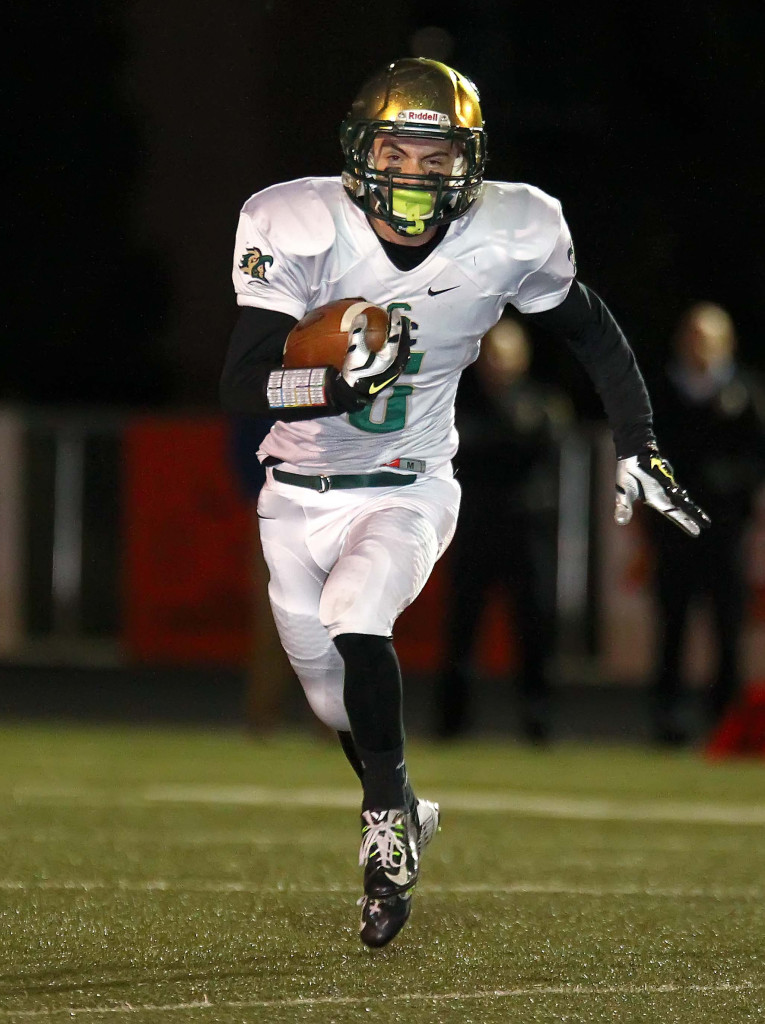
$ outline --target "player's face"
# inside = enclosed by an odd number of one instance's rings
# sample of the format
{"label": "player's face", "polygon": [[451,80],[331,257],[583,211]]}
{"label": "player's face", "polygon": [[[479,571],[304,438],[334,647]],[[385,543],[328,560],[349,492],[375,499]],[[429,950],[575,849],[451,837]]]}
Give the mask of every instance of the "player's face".
{"label": "player's face", "polygon": [[378,136],[375,140],[373,148],[373,157],[375,168],[382,171],[392,171],[396,173],[395,183],[406,185],[408,176],[436,174],[446,176],[451,175],[455,161],[459,155],[459,148],[454,142],[422,138],[407,139]]}
{"label": "player's face", "polygon": [[397,233],[390,225],[378,220],[374,221],[373,228],[382,237],[400,244],[423,244],[431,238],[435,229],[428,226],[428,218],[432,215],[440,186],[436,180],[430,189],[421,177],[430,175],[448,177],[454,173],[455,163],[463,156],[460,146],[450,141],[428,138],[393,136],[380,134],[374,141],[371,155],[375,170],[392,173],[390,201],[393,214],[408,226],[405,235]]}

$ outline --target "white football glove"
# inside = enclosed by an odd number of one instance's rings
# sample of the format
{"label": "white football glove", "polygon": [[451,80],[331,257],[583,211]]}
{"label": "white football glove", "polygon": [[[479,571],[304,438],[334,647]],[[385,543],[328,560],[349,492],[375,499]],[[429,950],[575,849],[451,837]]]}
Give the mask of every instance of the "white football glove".
{"label": "white football glove", "polygon": [[349,345],[341,373],[342,378],[352,390],[355,396],[366,404],[372,403],[380,392],[394,383],[403,371],[409,358],[410,342],[410,320],[396,307],[389,315],[386,341],[377,353],[369,351],[365,340],[367,320],[365,313],[358,314],[353,320],[349,334]]}
{"label": "white football glove", "polygon": [[632,518],[634,500],[641,500],[664,515],[690,536],[697,537],[701,531],[711,525],[709,517],[691,500],[686,491],[676,483],[671,466],[654,447],[649,447],[637,455],[617,460],[616,474],[616,501],[614,517],[617,524],[626,525]]}

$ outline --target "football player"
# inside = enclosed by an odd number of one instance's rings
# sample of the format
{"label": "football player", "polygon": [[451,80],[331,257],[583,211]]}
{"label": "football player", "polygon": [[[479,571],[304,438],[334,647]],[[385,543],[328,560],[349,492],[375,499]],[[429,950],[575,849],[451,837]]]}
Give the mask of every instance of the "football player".
{"label": "football player", "polygon": [[[597,295],[577,280],[572,240],[558,201],[527,184],[484,181],[486,142],[478,93],[467,77],[437,61],[416,58],[396,60],[362,87],[340,132],[345,165],[341,177],[307,178],[272,186],[248,199],[241,212],[232,273],[241,313],[232,335],[221,382],[222,403],[229,412],[272,417],[276,421],[258,451],[268,477],[259,499],[260,533],[270,573],[269,596],[282,643],[316,715],[336,732],[363,786],[360,863],[365,867],[360,939],[370,946],[382,946],[397,934],[409,916],[421,853],[438,827],[438,806],[415,798],[405,767],[401,676],[391,636],[397,616],[418,594],[453,535],[460,499],[450,464],[457,445],[453,408],[460,372],[478,356],[479,342],[509,303],[530,321],[566,340],[587,369],[605,405],[618,457],[615,519],[628,523],[635,499],[643,499],[694,537],[709,521],[676,482],[653,437],[651,405],[632,351],[613,317]],[[334,300],[356,296],[388,308],[387,341],[376,354],[367,349],[363,316],[352,325],[343,368],[282,369],[282,357],[287,333],[306,312]]]}

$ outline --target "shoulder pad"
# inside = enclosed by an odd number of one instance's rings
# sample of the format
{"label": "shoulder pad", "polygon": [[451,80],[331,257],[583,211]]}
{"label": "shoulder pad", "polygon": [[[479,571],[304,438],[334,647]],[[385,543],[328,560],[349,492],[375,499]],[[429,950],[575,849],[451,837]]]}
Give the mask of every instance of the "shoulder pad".
{"label": "shoulder pad", "polygon": [[343,190],[338,179],[319,179],[305,178],[275,185],[253,195],[244,205],[241,213],[249,216],[275,247],[285,253],[300,256],[314,256],[326,251],[334,241],[336,232],[333,217],[327,201],[335,191]]}
{"label": "shoulder pad", "polygon": [[486,182],[481,212],[487,217],[492,230],[502,232],[509,243],[509,248],[514,258],[523,261],[534,260],[548,253],[554,244],[563,223],[561,203],[535,186],[521,183],[492,182]]}

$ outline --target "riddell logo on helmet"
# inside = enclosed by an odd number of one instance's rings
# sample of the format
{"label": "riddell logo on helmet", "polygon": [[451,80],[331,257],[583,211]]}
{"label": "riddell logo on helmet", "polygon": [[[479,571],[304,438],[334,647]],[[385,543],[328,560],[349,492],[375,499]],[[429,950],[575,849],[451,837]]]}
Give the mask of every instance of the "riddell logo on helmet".
{"label": "riddell logo on helmet", "polygon": [[428,124],[434,124],[440,127],[449,126],[451,122],[448,115],[431,110],[421,109],[411,109],[399,111],[397,115],[397,120],[409,123]]}

